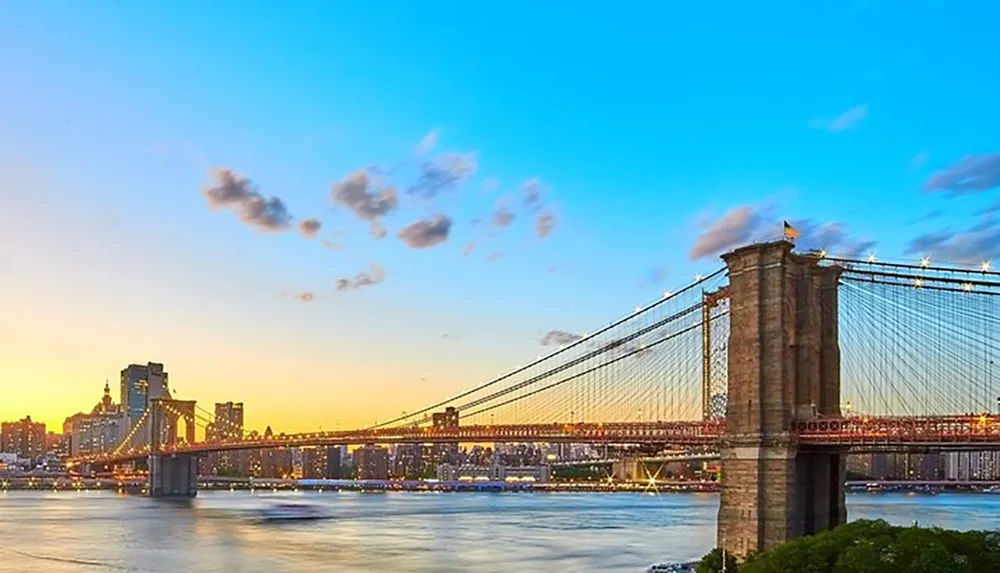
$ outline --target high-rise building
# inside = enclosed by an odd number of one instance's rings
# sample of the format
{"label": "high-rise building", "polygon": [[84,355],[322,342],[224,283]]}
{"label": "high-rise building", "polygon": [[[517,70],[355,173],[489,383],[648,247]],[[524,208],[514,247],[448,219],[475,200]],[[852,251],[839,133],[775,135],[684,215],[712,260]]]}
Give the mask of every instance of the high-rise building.
{"label": "high-rise building", "polygon": [[944,455],[944,472],[946,480],[961,481],[995,480],[1000,476],[1000,453],[988,451],[964,451],[960,452],[949,452]]}
{"label": "high-rise building", "polygon": [[45,453],[46,445],[46,428],[44,423],[32,421],[31,416],[26,416],[23,420],[11,422],[3,422],[0,426],[0,452],[14,454],[21,458],[35,461]]}
{"label": "high-rise building", "polygon": [[353,455],[353,464],[356,477],[362,480],[384,480],[388,479],[389,458],[389,453],[387,449],[371,445],[365,445],[354,450]]}
{"label": "high-rise building", "polygon": [[170,398],[167,372],[165,372],[163,364],[150,362],[145,365],[131,364],[121,371],[120,396],[122,410],[130,427],[140,417],[147,406],[150,399]]}
{"label": "high-rise building", "polygon": [[231,401],[229,402],[215,404],[215,410],[214,429],[217,439],[240,439],[243,437],[244,423],[244,407],[242,402],[236,403]]}
{"label": "high-rise building", "polygon": [[424,472],[423,447],[419,444],[401,444],[395,447],[395,455],[393,461],[393,477],[398,479],[413,480],[419,479]]}
{"label": "high-rise building", "polygon": [[[229,402],[215,404],[214,420],[206,428],[206,440],[210,441],[231,440],[238,440],[243,438],[244,425],[244,412],[243,403]],[[218,453],[210,453],[200,457],[200,471],[205,475],[222,475],[237,476],[248,475],[246,466],[247,452],[239,452],[225,451]]]}
{"label": "high-rise building", "polygon": [[341,448],[338,446],[328,446],[324,447],[304,448],[302,454],[303,477],[310,479],[339,479],[342,477],[341,460]]}

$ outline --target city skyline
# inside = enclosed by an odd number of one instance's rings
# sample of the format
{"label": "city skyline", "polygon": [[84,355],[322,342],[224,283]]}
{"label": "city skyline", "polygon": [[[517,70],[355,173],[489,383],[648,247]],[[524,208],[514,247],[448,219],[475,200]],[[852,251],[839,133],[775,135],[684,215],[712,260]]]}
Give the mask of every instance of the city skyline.
{"label": "city skyline", "polygon": [[[0,421],[30,416],[52,427],[93,404],[104,384],[130,363],[162,362],[170,372],[171,392],[204,405],[235,400],[247,404],[246,428],[294,431],[362,427],[472,386],[552,350],[550,332],[586,333],[720,265],[718,252],[773,233],[786,218],[802,231],[801,246],[975,265],[999,256],[1000,156],[990,135],[1000,123],[994,100],[998,81],[978,67],[998,54],[987,33],[998,7],[965,8],[933,2],[806,7],[791,3],[710,13],[703,7],[670,7],[639,21],[631,14],[576,14],[573,36],[549,33],[565,15],[537,6],[494,13],[483,7],[378,10],[316,4],[233,13],[220,6],[188,7],[153,2],[129,6],[106,2],[42,10],[27,3],[2,7],[0,47],[14,56],[0,64],[0,386]],[[361,184],[390,181],[397,194]]]}

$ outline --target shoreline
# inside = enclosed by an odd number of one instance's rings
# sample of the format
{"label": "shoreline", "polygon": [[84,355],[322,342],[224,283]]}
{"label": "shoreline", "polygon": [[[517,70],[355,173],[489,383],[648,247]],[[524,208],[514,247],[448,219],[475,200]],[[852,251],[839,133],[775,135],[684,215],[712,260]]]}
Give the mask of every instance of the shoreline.
{"label": "shoreline", "polygon": [[[407,491],[452,493],[473,492],[545,493],[627,493],[650,494],[681,493],[718,493],[720,489],[718,482],[663,482],[652,484],[648,482],[555,482],[540,483],[520,482],[486,482],[460,481],[456,482],[376,480],[322,480],[211,478],[199,480],[199,491],[299,492],[354,491],[370,493]],[[62,476],[11,476],[0,478],[0,493],[8,491],[109,491],[132,494],[144,494],[146,487],[145,478],[136,476],[125,479],[105,478],[81,478]],[[1000,494],[1000,489],[995,482],[969,483],[943,483],[869,482],[863,484],[853,482],[845,485],[845,493],[855,495],[865,494],[900,493],[931,496],[944,493],[983,494]]]}

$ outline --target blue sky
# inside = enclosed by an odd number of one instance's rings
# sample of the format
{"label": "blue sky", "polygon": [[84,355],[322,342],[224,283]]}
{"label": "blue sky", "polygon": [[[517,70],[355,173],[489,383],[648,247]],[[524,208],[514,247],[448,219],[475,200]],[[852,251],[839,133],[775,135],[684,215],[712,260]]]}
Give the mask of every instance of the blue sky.
{"label": "blue sky", "polygon": [[[624,9],[601,3],[436,3],[226,2],[52,2],[3,2],[0,14],[0,310],[9,318],[0,331],[0,385],[19,389],[0,405],[0,418],[30,413],[55,420],[97,400],[103,381],[131,361],[162,360],[182,393],[202,400],[244,399],[251,419],[294,428],[375,420],[462,388],[536,356],[545,331],[592,329],[718,265],[718,251],[771,234],[783,218],[801,223],[807,242],[838,252],[875,250],[884,258],[955,260],[970,264],[1000,255],[998,226],[1000,47],[993,38],[1000,7],[991,2],[646,3]],[[204,194],[217,167],[243,175],[263,198],[279,197],[291,217],[284,232],[265,232],[237,217],[244,202],[212,209]],[[333,201],[330,187],[372,167],[391,172],[382,182],[398,189],[397,205],[379,219],[387,237],[377,240],[359,211]],[[441,215],[450,221],[445,241],[414,249],[398,236],[406,226]],[[460,180],[429,200],[408,192],[429,163]],[[322,222],[317,238],[303,238],[294,227],[311,216]],[[337,281],[367,272],[373,284],[337,291]],[[524,183],[535,179],[544,191],[538,204],[526,205]],[[493,224],[499,205],[514,216],[507,227]],[[550,235],[538,237],[538,217],[555,221]],[[303,395],[331,395],[325,403],[304,404]]]}

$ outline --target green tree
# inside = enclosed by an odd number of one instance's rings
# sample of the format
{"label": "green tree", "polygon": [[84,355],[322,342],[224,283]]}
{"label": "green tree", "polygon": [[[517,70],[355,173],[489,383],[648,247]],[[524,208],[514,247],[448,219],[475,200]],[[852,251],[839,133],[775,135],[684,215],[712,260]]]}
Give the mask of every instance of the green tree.
{"label": "green tree", "polygon": [[[700,560],[696,567],[696,573],[718,573],[722,571],[722,553],[721,549],[716,548]],[[726,557],[726,573],[739,573],[739,563],[730,553]]]}
{"label": "green tree", "polygon": [[[812,536],[798,538],[766,552],[750,556],[739,566],[739,573],[975,573],[1000,570],[1000,532],[962,532],[914,527],[895,527],[881,521],[858,521]],[[715,549],[701,561],[696,570],[700,573],[714,573],[721,570],[721,554]],[[727,570],[737,570],[727,563]]]}

